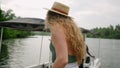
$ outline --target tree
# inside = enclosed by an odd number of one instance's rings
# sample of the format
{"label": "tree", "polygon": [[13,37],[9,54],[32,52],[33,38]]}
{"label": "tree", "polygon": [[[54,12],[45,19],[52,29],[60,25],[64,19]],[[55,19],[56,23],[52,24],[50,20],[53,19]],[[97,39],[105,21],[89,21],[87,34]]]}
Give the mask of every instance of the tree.
{"label": "tree", "polygon": [[6,11],[6,12],[1,9],[0,10],[0,21],[5,21],[10,20],[16,18],[15,14],[11,12],[13,11],[10,9]]}
{"label": "tree", "polygon": [[115,26],[115,29],[111,24],[110,26],[105,28],[106,27],[102,28],[101,27],[99,28],[95,28],[91,30],[100,34],[97,35],[93,35],[89,33],[88,32],[87,37],[99,38],[99,37],[103,38],[116,39],[120,39],[120,25],[119,24]]}
{"label": "tree", "polygon": [[[26,31],[14,30],[8,28],[4,28],[3,35],[3,39],[15,38],[19,38],[24,37],[31,35],[30,31]],[[0,9],[0,21],[5,21],[10,20],[16,18],[15,14],[13,13],[11,9],[10,9],[5,12],[4,10]]]}

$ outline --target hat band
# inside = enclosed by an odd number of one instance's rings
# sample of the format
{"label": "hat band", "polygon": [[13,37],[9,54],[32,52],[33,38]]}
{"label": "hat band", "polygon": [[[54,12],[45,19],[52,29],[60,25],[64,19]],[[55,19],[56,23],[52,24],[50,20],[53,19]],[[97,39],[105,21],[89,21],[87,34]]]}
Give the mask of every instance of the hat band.
{"label": "hat band", "polygon": [[69,14],[56,8],[51,8],[54,10],[67,15]]}

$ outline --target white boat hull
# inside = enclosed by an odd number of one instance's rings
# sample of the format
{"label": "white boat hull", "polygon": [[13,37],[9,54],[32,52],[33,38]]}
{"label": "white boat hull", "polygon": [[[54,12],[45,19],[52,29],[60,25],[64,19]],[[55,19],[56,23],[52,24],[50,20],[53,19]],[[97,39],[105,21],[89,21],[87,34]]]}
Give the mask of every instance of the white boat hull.
{"label": "white boat hull", "polygon": [[97,59],[93,59],[90,63],[84,63],[84,68],[101,68],[101,64],[100,59],[96,58]]}
{"label": "white boat hull", "polygon": [[[84,63],[84,68],[101,68],[101,64],[100,59],[96,58],[97,59],[93,59],[90,63]],[[50,63],[46,63],[45,64],[33,65],[25,68],[51,68],[51,64]]]}

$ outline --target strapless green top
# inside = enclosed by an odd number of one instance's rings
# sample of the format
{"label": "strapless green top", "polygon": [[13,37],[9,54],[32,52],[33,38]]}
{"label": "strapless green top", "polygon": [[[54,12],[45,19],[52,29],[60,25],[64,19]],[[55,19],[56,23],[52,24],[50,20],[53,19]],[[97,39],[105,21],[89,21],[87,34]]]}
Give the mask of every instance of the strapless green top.
{"label": "strapless green top", "polygon": [[[52,53],[52,62],[54,62],[56,58],[56,55],[55,50],[52,43],[50,43],[50,50]],[[74,56],[68,55],[68,63],[71,63],[76,62],[76,57]]]}

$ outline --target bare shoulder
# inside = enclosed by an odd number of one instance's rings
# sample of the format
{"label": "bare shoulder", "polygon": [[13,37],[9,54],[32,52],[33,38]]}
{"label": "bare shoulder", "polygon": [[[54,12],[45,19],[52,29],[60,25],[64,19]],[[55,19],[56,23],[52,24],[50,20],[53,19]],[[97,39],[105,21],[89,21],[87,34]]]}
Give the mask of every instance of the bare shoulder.
{"label": "bare shoulder", "polygon": [[58,43],[62,42],[61,43],[65,42],[65,36],[63,28],[61,25],[57,25],[51,28],[52,39],[54,43],[58,42],[56,43],[60,42]]}
{"label": "bare shoulder", "polygon": [[51,30],[52,34],[58,34],[56,33],[60,34],[58,33],[62,34],[64,31],[62,26],[61,25],[58,25],[51,27]]}

